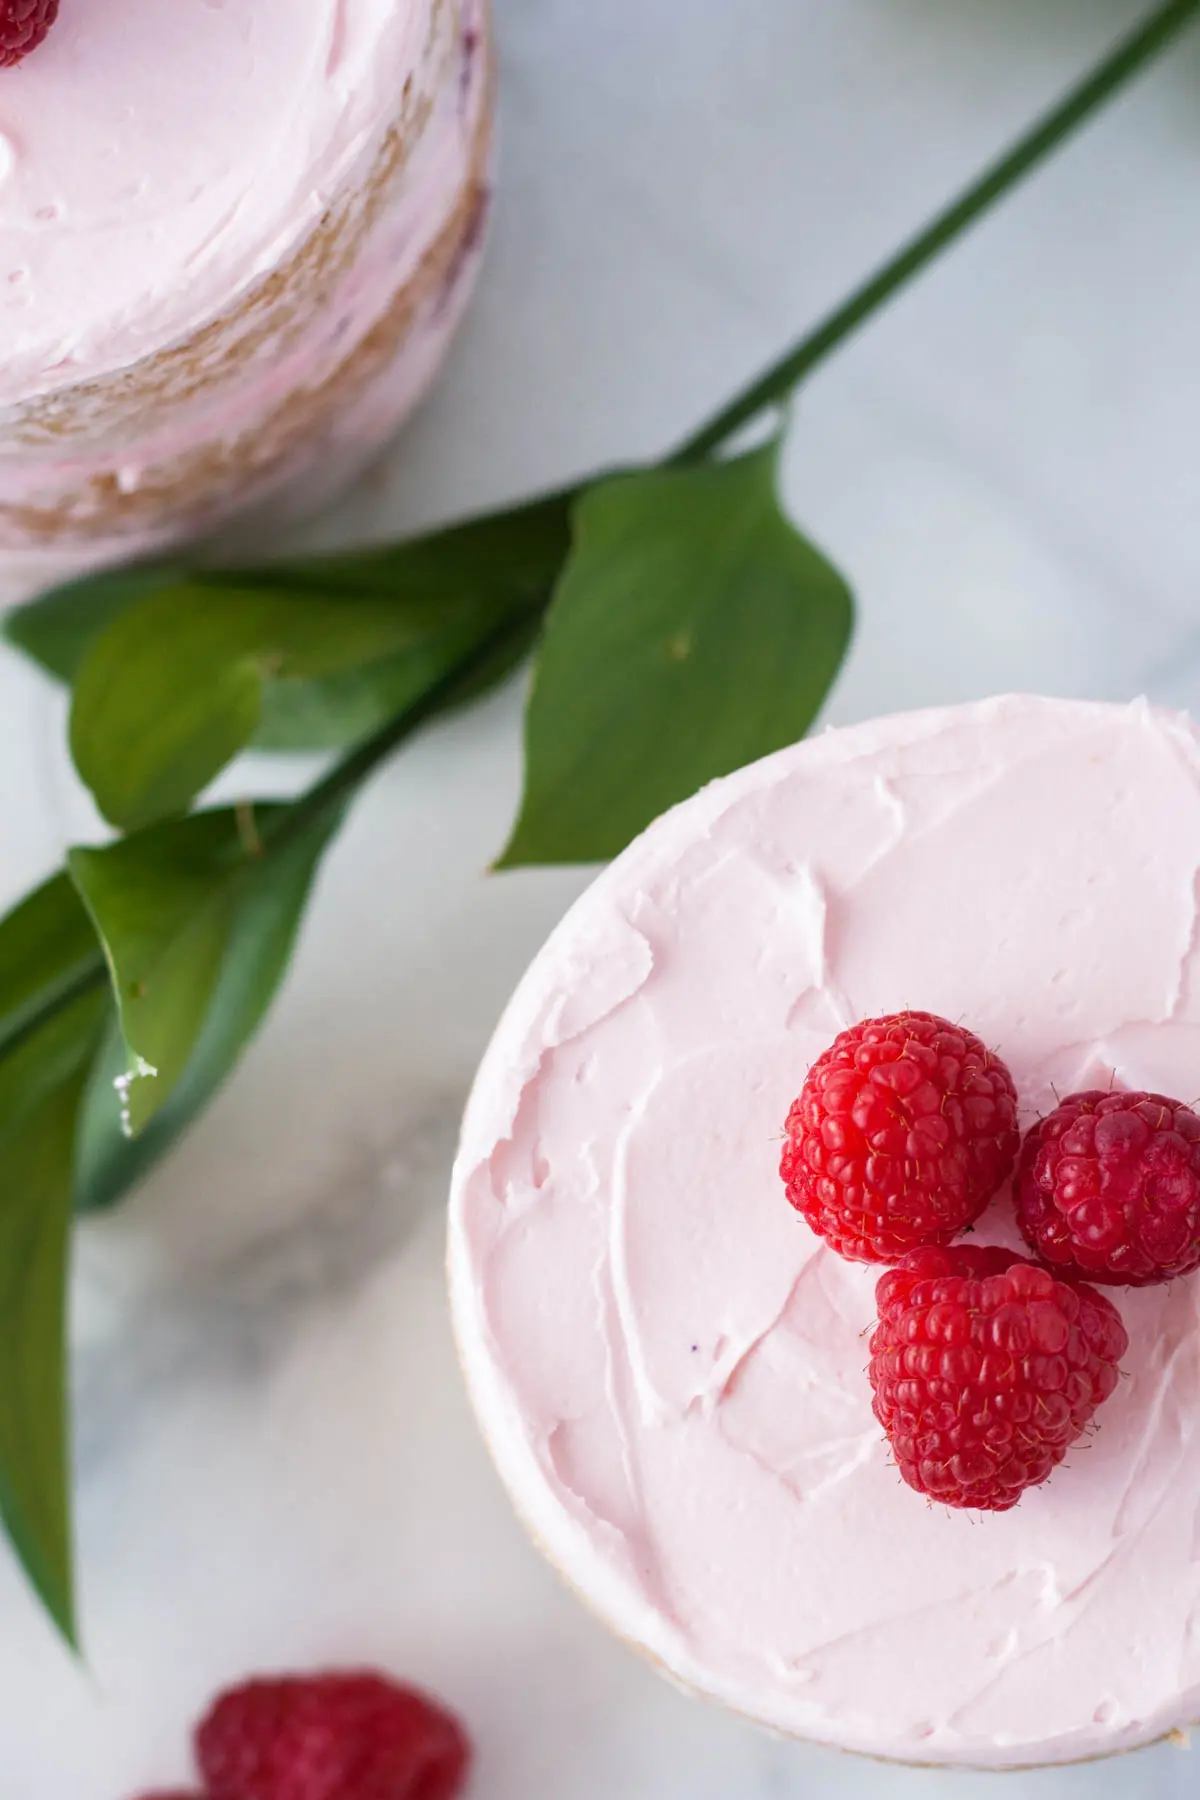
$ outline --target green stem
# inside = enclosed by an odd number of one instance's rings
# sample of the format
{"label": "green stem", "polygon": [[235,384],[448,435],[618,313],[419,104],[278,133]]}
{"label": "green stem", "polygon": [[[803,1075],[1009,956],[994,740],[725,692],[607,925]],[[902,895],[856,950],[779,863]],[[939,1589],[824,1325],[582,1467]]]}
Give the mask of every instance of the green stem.
{"label": "green stem", "polygon": [[[273,828],[265,831],[259,854],[278,850],[322,816],[348,799],[392,752],[453,699],[457,689],[483,671],[511,645],[523,640],[529,622],[511,619],[459,658],[436,684],[343,759],[311,789],[274,816]],[[106,961],[98,945],[94,959],[80,965],[35,1009],[21,1019],[6,1033],[0,1032],[0,1058],[10,1056],[42,1028],[86,994],[107,984],[110,978]]]}
{"label": "green stem", "polygon": [[457,691],[486,669],[511,646],[524,642],[528,631],[528,617],[510,618],[498,629],[480,641],[454,663],[436,683],[337,763],[321,780],[278,815],[278,822],[267,838],[272,849],[304,832],[306,828],[351,797],[369,776],[405,741],[455,699]]}
{"label": "green stem", "polygon": [[0,1034],[0,1058],[6,1058],[21,1049],[37,1032],[88,993],[107,984],[109,977],[107,964],[98,946],[94,959],[82,965],[32,1011],[22,1017],[6,1033]]}
{"label": "green stem", "polygon": [[1119,45],[1086,78],[957,199],[798,344],[682,444],[668,460],[676,465],[701,460],[722,446],[740,428],[793,393],[802,380],[1041,163],[1200,14],[1200,0],[1170,0]]}

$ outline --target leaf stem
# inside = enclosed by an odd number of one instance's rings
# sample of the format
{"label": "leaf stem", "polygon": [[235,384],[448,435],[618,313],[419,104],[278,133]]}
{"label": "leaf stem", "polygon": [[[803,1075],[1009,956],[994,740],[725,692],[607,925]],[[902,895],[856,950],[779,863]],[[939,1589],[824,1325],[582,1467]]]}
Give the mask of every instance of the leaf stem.
{"label": "leaf stem", "polygon": [[95,959],[83,965],[41,1004],[23,1016],[6,1032],[0,1034],[0,1058],[6,1058],[17,1051],[47,1024],[88,993],[106,984],[109,979],[108,965],[98,944]]}
{"label": "leaf stem", "polygon": [[[274,815],[274,824],[259,826],[249,802],[237,810],[245,843],[248,859],[260,859],[266,847],[281,848],[354,793],[375,768],[445,705],[459,686],[485,667],[527,628],[527,622],[509,620],[457,661],[436,684],[343,759],[309,791]],[[94,959],[77,968],[50,997],[0,1035],[0,1058],[10,1056],[47,1024],[88,993],[106,985],[111,978],[107,962],[98,944]]]}
{"label": "leaf stem", "polygon": [[1024,180],[1064,141],[1171,42],[1200,12],[1200,0],[1170,0],[1126,38],[1083,80],[953,202],[792,349],[683,443],[667,461],[677,465],[703,460],[767,408],[788,397],[813,370],[986,213],[997,202]]}
{"label": "leaf stem", "polygon": [[523,641],[528,629],[527,616],[509,618],[503,626],[475,644],[471,650],[457,660],[436,683],[338,762],[321,780],[278,815],[274,827],[264,826],[261,836],[274,848],[304,833],[307,828],[353,795],[363,783],[394,751],[448,704],[459,688],[490,665],[509,646]]}

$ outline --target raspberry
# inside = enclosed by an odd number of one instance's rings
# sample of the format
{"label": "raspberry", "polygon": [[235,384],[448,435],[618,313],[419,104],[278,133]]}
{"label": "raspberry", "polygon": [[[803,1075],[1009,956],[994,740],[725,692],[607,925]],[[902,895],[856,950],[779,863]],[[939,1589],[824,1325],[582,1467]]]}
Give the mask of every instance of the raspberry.
{"label": "raspberry", "polygon": [[975,1035],[927,1012],[909,1012],[866,1021],[842,1033],[813,1066],[788,1118],[781,1171],[791,1203],[840,1254],[852,1260],[894,1262],[921,1245],[946,1243],[977,1218],[1010,1173],[1019,1147],[1014,1083],[1006,1066]]}
{"label": "raspberry", "polygon": [[956,1247],[915,1251],[877,1282],[878,1323],[871,1339],[870,1381],[874,1390],[874,1410],[891,1443],[901,1475],[911,1487],[950,1506],[998,1511],[1011,1509],[1024,1490],[1045,1480],[1088,1426],[1097,1408],[1114,1391],[1128,1339],[1118,1311],[1108,1298],[1090,1288],[1058,1280],[1047,1271],[1005,1250]]}
{"label": "raspberry", "polygon": [[1096,1283],[1146,1286],[1187,1274],[1200,1267],[1200,1116],[1182,1103],[1157,1094],[1096,1091],[1070,1096],[1026,1135],[1015,1190],[1018,1221],[1028,1244],[1043,1259],[1065,1273],[1077,1272]]}
{"label": "raspberry", "polygon": [[469,1744],[458,1722],[419,1692],[372,1674],[352,1672],[251,1682],[222,1696],[196,1732],[197,1757],[208,1800],[453,1800],[463,1786],[470,1759]]}
{"label": "raspberry", "polygon": [[15,65],[40,45],[57,18],[60,0],[0,0],[0,68]]}

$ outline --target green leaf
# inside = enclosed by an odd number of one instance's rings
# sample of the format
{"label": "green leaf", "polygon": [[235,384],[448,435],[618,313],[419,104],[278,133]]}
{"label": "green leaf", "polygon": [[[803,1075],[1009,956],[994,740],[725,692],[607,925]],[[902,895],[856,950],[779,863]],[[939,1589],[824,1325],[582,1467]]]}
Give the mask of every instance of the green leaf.
{"label": "green leaf", "polygon": [[384,598],[336,599],[279,588],[235,589],[183,582],[154,592],[126,609],[93,644],[77,674],[71,720],[71,745],[77,766],[107,819],[128,831],[185,811],[197,794],[251,741],[260,722],[266,676],[311,678],[337,674],[420,645],[447,629],[434,601],[397,602]]}
{"label": "green leaf", "polygon": [[202,1022],[173,1092],[137,1137],[130,1138],[123,1128],[118,1086],[130,1066],[124,1033],[115,1014],[94,1068],[82,1112],[76,1173],[76,1206],[84,1213],[113,1205],[150,1171],[206,1106],[228,1076],[263,1021],[287,969],[317,863],[339,820],[313,826],[273,860],[271,876],[248,880],[233,903],[223,955]]}
{"label": "green leaf", "polygon": [[[253,743],[263,751],[334,750],[357,742],[378,730],[387,720],[406,709],[436,685],[482,634],[474,619],[465,629],[446,633],[396,657],[320,681],[277,680],[266,683],[262,718]],[[531,615],[528,632],[517,636],[508,652],[498,658],[446,705],[467,701],[500,684],[531,649],[539,633],[537,615]]]}
{"label": "green leaf", "polygon": [[568,551],[571,492],[563,492],[394,545],[236,570],[131,569],[87,578],[54,591],[12,614],[6,629],[10,639],[52,673],[75,684],[71,737],[77,764],[108,820],[128,831],[183,812],[227,762],[250,743],[272,750],[331,749],[354,743],[433,685],[460,656],[506,618],[542,612]]}
{"label": "green leaf", "polygon": [[[264,806],[207,812],[153,826],[103,849],[76,849],[68,865],[106,950],[125,1048],[118,1121],[106,1116],[98,1089],[112,1069],[99,1069],[89,1096],[80,1159],[80,1186],[84,1204],[101,1204],[166,1148],[228,1073],[269,1005],[286,966],[317,864],[342,816],[337,807],[298,825],[291,807]],[[114,1122],[136,1138],[161,1114],[159,1129],[138,1157],[119,1158],[111,1146]]]}
{"label": "green leaf", "polygon": [[95,1056],[110,1005],[102,958],[91,923],[68,879],[59,874],[0,921],[0,1319],[0,1517],[36,1591],[68,1641],[75,1642],[65,1359],[65,1290],[76,1120],[87,1072]]}
{"label": "green leaf", "polygon": [[2,624],[3,636],[53,677],[70,685],[91,645],[128,606],[172,580],[169,570],[141,565],[92,575],[58,587],[9,613]]}
{"label": "green leaf", "polygon": [[777,446],[771,445],[730,462],[615,476],[589,489],[575,510],[575,544],[547,619],[526,721],[526,786],[520,817],[499,866],[598,861],[615,855],[657,815],[707,782],[799,738],[809,728],[833,682],[851,635],[854,604],[844,579],[786,519],[777,496]]}
{"label": "green leaf", "polygon": [[391,714],[407,704],[426,687],[432,650],[424,647],[322,680],[274,680],[265,684],[261,717],[253,745],[263,751],[282,752],[338,749],[372,733]]}
{"label": "green leaf", "polygon": [[0,923],[0,1059],[56,1007],[103,973],[103,957],[92,923],[68,876],[62,871],[30,895]]}
{"label": "green leaf", "polygon": [[199,579],[242,587],[275,586],[294,591],[305,589],[330,597],[355,595],[397,599],[430,598],[448,602],[489,594],[503,598],[515,610],[541,607],[569,550],[571,511],[578,489],[567,489],[504,509],[468,519],[398,543],[268,564],[249,569],[205,572]]}
{"label": "green leaf", "polygon": [[436,628],[415,646],[391,657],[317,680],[277,679],[265,684],[262,718],[253,742],[264,750],[319,750],[340,748],[364,738],[435,685],[453,664],[507,616],[529,615],[529,637],[477,678],[460,697],[469,699],[501,682],[536,637],[537,623],[569,551],[572,491],[564,491],[503,512],[478,517],[402,544],[224,575],[231,582],[280,582],[293,591],[308,589],[342,595],[385,596],[395,605],[433,605]]}
{"label": "green leaf", "polygon": [[[0,1507],[6,1531],[34,1587],[69,1644],[75,1644],[65,1317],[74,1125],[87,1068],[77,1063],[72,1073],[56,1083],[30,1082],[41,1094],[35,1102],[6,1116],[0,1135],[0,1306],[5,1328],[0,1335]],[[97,995],[75,1007],[95,1013]]]}

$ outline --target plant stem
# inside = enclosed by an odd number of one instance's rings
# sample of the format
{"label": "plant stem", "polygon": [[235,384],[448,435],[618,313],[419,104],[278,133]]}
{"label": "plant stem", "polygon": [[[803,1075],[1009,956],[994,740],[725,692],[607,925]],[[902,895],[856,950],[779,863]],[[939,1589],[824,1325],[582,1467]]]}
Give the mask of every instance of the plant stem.
{"label": "plant stem", "polygon": [[82,965],[76,972],[33,1011],[21,1018],[18,1024],[0,1036],[0,1058],[6,1058],[21,1049],[36,1033],[87,994],[107,984],[109,979],[108,966],[98,945],[94,959]]}
{"label": "plant stem", "polygon": [[458,689],[489,667],[509,646],[524,642],[528,631],[528,617],[510,618],[456,661],[436,683],[337,763],[324,777],[277,816],[275,829],[264,832],[264,839],[274,848],[304,832],[307,827],[352,796],[375,769],[388,759],[395,750],[455,698]]}
{"label": "plant stem", "polygon": [[[350,797],[391,753],[456,696],[454,692],[528,632],[528,619],[511,619],[457,660],[440,680],[371,737],[353,750],[312,788],[278,812],[257,840],[257,823],[251,814],[246,827],[256,846],[248,858],[251,863],[267,849],[277,850],[303,833],[308,826]],[[5,1034],[0,1032],[0,1058],[10,1056],[42,1028],[85,995],[104,986],[111,980],[106,960],[98,945],[94,959],[82,964],[60,987]]]}
{"label": "plant stem", "polygon": [[1170,0],[1128,37],[984,174],[798,344],[680,446],[668,460],[675,465],[699,461],[721,447],[738,429],[792,394],[801,381],[1002,198],[1028,176],[1200,14],[1200,0]]}

